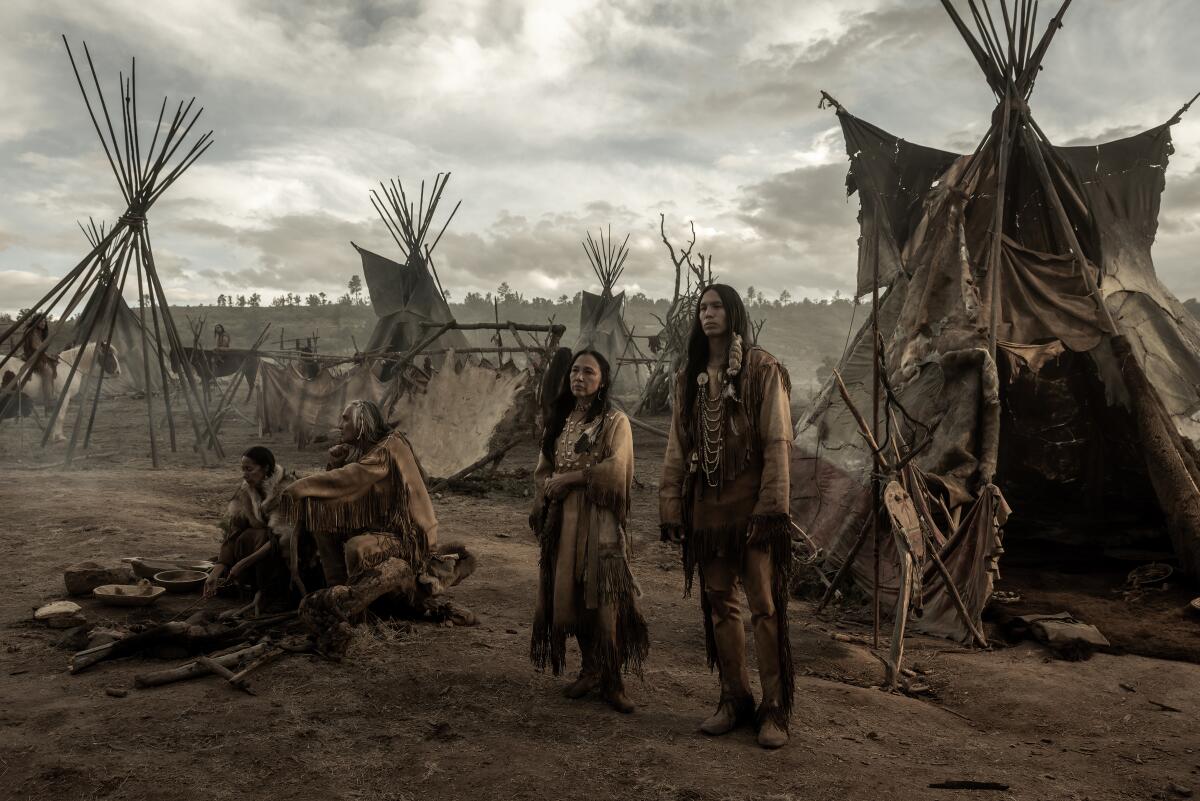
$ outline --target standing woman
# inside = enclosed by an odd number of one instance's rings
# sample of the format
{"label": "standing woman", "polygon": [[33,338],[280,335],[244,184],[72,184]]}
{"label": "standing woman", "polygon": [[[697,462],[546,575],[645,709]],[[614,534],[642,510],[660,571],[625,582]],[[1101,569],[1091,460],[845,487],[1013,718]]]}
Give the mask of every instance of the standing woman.
{"label": "standing woman", "polygon": [[[683,543],[686,593],[698,567],[709,665],[718,667],[722,691],[717,711],[700,725],[705,734],[722,735],[753,719],[758,725],[758,743],[767,749],[786,745],[794,682],[786,615],[791,547],[789,505],[789,456],[792,433],[789,402],[790,382],[785,368],[765,350],[748,344],[748,318],[738,293],[729,286],[714,283],[701,293],[689,341],[686,367],[677,375],[671,427],[660,488],[660,517],[664,537]],[[755,711],[749,679],[739,585],[744,588],[753,626],[763,699]]]}
{"label": "standing woman", "polygon": [[622,670],[639,672],[649,650],[648,631],[636,602],[640,592],[629,568],[630,544],[625,525],[629,509],[634,460],[630,423],[624,413],[611,407],[609,396],[611,385],[609,364],[600,353],[585,349],[572,358],[569,374],[548,414],[535,479],[535,498],[531,523],[541,545],[539,587],[531,644],[531,660],[540,670],[549,666],[556,676],[564,669],[567,636],[574,635],[579,643],[583,665],[578,678],[564,689],[568,698],[578,699],[597,687],[613,709],[627,714],[635,709],[624,692]]}

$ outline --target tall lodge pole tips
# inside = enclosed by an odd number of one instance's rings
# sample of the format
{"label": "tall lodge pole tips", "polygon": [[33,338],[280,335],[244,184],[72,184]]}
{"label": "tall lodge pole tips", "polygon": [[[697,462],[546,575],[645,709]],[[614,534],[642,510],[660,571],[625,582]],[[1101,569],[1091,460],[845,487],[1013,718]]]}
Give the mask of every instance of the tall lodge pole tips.
{"label": "tall lodge pole tips", "polygon": [[[88,227],[79,224],[92,247],[89,253],[29,310],[0,334],[0,346],[9,341],[34,315],[47,314],[67,319],[82,302],[91,315],[80,323],[79,351],[66,370],[66,386],[78,375],[88,345],[107,345],[124,304],[121,298],[131,266],[137,280],[142,326],[146,325],[145,307],[149,306],[154,336],[143,326],[143,342],[153,342],[158,354],[162,401],[171,426],[174,451],[174,430],[166,368],[161,349],[165,345],[178,355],[184,395],[201,457],[207,463],[209,450],[221,457],[223,453],[190,362],[185,353],[156,270],[149,236],[147,214],[157,200],[214,143],[212,130],[193,137],[192,132],[204,109],[195,107],[195,98],[179,102],[165,128],[163,123],[168,102],[164,97],[148,148],[143,149],[137,108],[136,61],[132,61],[129,73],[118,72],[118,96],[113,104],[106,98],[89,48],[83,43],[83,60],[78,60],[65,34],[63,43],[88,116],[125,203],[125,210],[110,227],[89,218]],[[79,392],[80,408],[65,459],[69,465],[85,418],[83,403],[88,393]],[[46,426],[45,446],[63,409],[68,393],[62,392],[56,402]],[[97,383],[82,447],[87,449],[100,395]],[[45,343],[22,368],[17,382],[24,382],[50,342]],[[159,465],[150,403],[147,407],[154,465]],[[86,367],[85,387],[95,369],[96,360]],[[0,360],[0,367],[12,357],[11,351]],[[99,292],[102,296],[97,303],[87,303]],[[151,384],[146,385],[147,396],[153,393]]]}

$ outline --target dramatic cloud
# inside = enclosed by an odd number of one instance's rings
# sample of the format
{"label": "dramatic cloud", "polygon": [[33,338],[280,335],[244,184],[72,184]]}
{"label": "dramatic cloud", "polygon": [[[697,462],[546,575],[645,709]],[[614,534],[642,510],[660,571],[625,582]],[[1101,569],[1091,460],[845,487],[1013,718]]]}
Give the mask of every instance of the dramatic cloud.
{"label": "dramatic cloud", "polygon": [[[435,254],[441,280],[456,297],[506,284],[524,293],[554,296],[597,285],[579,244],[589,228],[631,235],[623,287],[657,296],[669,292],[672,276],[658,229],[661,210],[673,239],[686,240],[689,219],[723,279],[774,294],[848,294],[854,281],[857,199],[844,196],[845,150],[834,115],[816,107],[823,88],[857,114],[907,139],[960,152],[972,149],[986,129],[994,100],[937,0],[772,0],[751,4],[722,0],[357,0],[353,2],[112,2],[97,4],[16,0],[0,6],[0,68],[5,76],[0,115],[0,311],[30,304],[85,252],[75,220],[113,220],[121,211],[118,192],[80,99],[59,35],[66,32],[78,54],[86,39],[107,89],[136,54],[142,123],[148,131],[160,97],[198,98],[217,143],[153,210],[150,221],[168,295],[182,303],[210,301],[219,293],[341,292],[360,264],[350,241],[392,257],[398,253],[366,195],[378,181],[399,175],[412,190],[441,170],[454,172],[445,200],[464,202]],[[1166,121],[1198,87],[1200,10],[1185,0],[1092,0],[1072,7],[1046,61],[1031,103],[1044,130],[1056,142],[1090,144]],[[1200,123],[1189,115],[1177,127],[1155,258],[1165,282],[1182,298],[1200,294],[1192,256],[1200,245]]]}

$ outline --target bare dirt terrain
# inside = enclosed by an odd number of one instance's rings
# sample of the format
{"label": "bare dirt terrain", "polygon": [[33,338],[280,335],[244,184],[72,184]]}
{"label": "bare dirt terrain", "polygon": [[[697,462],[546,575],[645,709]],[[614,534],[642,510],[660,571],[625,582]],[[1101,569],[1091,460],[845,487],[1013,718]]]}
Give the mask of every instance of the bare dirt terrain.
{"label": "bare dirt terrain", "polygon": [[[563,680],[534,672],[526,658],[538,552],[525,526],[528,501],[516,492],[443,496],[435,500],[445,541],[463,541],[478,553],[480,570],[452,593],[480,616],[480,626],[465,629],[399,624],[360,629],[346,661],[338,663],[292,655],[260,671],[252,698],[211,677],[148,690],[132,689],[132,675],[158,665],[138,659],[110,661],[74,677],[65,672],[70,651],[55,644],[62,634],[32,624],[31,608],[65,596],[61,570],[76,561],[171,553],[210,557],[216,551],[216,518],[237,482],[236,454],[256,440],[252,426],[231,420],[224,429],[225,463],[205,468],[190,450],[191,436],[181,432],[179,449],[158,472],[149,468],[143,401],[116,399],[102,405],[92,452],[106,455],[69,470],[31,468],[61,460],[64,447],[37,449],[29,422],[21,434],[10,420],[0,426],[0,550],[7,568],[0,579],[0,797],[27,799],[549,799],[623,798],[716,801],[720,799],[1172,799],[1200,791],[1200,665],[1104,653],[1082,662],[1062,662],[1030,642],[992,652],[971,651],[944,640],[911,637],[907,663],[923,672],[935,695],[920,700],[875,689],[883,670],[865,646],[831,640],[832,631],[867,634],[867,626],[812,616],[810,605],[793,601],[791,633],[799,676],[791,745],[779,752],[761,751],[748,730],[709,740],[695,726],[716,704],[717,681],[706,668],[698,600],[681,598],[682,578],[674,550],[657,542],[655,487],[663,443],[637,432],[638,478],[632,524],[638,550],[634,564],[654,645],[644,680],[629,683],[638,712],[619,716],[597,700],[568,701],[559,694]],[[274,441],[280,463],[303,470],[317,469],[324,453]],[[1006,791],[941,790],[928,785],[949,780],[977,780],[1009,785]],[[127,612],[81,601],[92,621],[125,621]],[[199,596],[166,596],[160,610],[170,617],[197,605]],[[533,447],[510,454],[505,467],[533,463]],[[109,697],[106,688],[128,689],[127,697]]]}

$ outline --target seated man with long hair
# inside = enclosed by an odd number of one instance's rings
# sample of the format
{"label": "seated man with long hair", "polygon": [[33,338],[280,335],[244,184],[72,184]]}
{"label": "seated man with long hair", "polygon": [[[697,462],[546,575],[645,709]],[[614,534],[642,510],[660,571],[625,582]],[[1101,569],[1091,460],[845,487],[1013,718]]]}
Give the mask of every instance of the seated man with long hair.
{"label": "seated man with long hair", "polygon": [[404,435],[387,425],[378,406],[369,401],[356,401],[345,407],[341,423],[342,443],[332,448],[326,471],[300,479],[289,486],[283,500],[291,522],[315,539],[328,588],[308,595],[301,606],[301,616],[317,633],[320,646],[328,652],[337,653],[345,649],[349,633],[349,621],[382,597],[413,613],[437,615],[459,624],[473,624],[473,614],[435,597],[473,572],[475,559],[461,546],[436,547],[438,523],[414,452]]}

